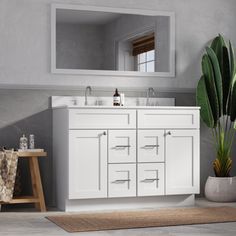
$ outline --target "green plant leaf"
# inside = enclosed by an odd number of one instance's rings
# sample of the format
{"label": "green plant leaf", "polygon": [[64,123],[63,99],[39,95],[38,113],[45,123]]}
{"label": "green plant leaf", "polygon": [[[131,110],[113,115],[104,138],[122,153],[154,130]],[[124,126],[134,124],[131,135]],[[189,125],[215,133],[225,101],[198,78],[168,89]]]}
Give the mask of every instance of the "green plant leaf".
{"label": "green plant leaf", "polygon": [[216,86],[218,99],[219,107],[219,118],[223,113],[223,99],[222,82],[222,78],[219,63],[216,55],[213,49],[209,47],[207,47],[206,50],[212,64],[214,73],[214,81]]}
{"label": "green plant leaf", "polygon": [[219,36],[218,36],[212,41],[211,46],[211,47],[215,53],[218,59],[221,70],[222,72],[223,62],[223,49],[222,51],[223,46],[227,46],[226,45],[224,38],[219,34]]}
{"label": "green plant leaf", "polygon": [[210,105],[214,119],[214,126],[216,126],[217,121],[219,118],[219,105],[216,87],[215,82],[214,73],[213,69],[209,56],[205,54],[202,59],[202,70],[204,77],[206,88],[209,100]]}
{"label": "green plant leaf", "polygon": [[221,72],[222,72],[222,76],[223,94],[223,113],[225,114],[229,114],[228,101],[230,98],[230,87],[231,79],[230,64],[230,60],[228,51],[227,47],[223,46],[223,56]]}
{"label": "green plant leaf", "polygon": [[236,118],[236,88],[235,90],[236,84],[236,63],[234,51],[233,47],[230,41],[229,42],[229,48],[230,56],[231,74],[230,88],[229,101],[229,112],[231,121],[234,122]]}
{"label": "green plant leaf", "polygon": [[232,122],[235,122],[236,118],[236,80],[234,80],[232,85],[231,94],[230,109],[231,107],[230,112],[230,118]]}
{"label": "green plant leaf", "polygon": [[[230,108],[228,107],[230,98],[230,88],[231,72],[230,68],[232,63],[230,65],[230,59],[227,46],[223,37],[219,34],[212,42],[211,47],[215,53],[218,59],[218,61],[220,68],[222,78],[223,94],[223,114],[229,114]],[[231,54],[233,52],[232,50]]]}
{"label": "green plant leaf", "polygon": [[204,76],[202,76],[198,83],[197,88],[196,95],[197,105],[201,107],[200,114],[202,119],[207,126],[214,129],[215,123],[212,112],[208,96],[206,87],[205,80]]}
{"label": "green plant leaf", "polygon": [[236,64],[235,57],[234,48],[232,46],[231,41],[229,41],[229,50],[230,54],[231,70],[231,79],[232,81],[235,77],[236,71]]}

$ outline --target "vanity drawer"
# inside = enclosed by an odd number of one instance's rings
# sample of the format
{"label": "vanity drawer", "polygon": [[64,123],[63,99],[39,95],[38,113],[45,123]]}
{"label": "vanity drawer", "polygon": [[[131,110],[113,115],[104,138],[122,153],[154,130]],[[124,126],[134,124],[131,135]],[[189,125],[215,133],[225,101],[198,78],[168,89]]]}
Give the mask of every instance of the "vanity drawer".
{"label": "vanity drawer", "polygon": [[108,197],[125,197],[136,196],[136,164],[109,164],[108,185]]}
{"label": "vanity drawer", "polygon": [[164,195],[164,168],[164,163],[141,163],[143,164],[138,164],[138,191],[137,195],[140,196],[149,196],[160,195]]}
{"label": "vanity drawer", "polygon": [[72,129],[81,129],[102,128],[132,128],[132,129],[136,128],[136,111],[134,110],[122,109],[113,110],[107,109],[98,109],[100,110],[92,109],[94,110],[88,109],[70,109],[69,112],[69,128]]}
{"label": "vanity drawer", "polygon": [[164,162],[164,134],[165,134],[164,130],[138,130],[138,162]]}
{"label": "vanity drawer", "polygon": [[125,163],[136,162],[136,130],[109,130],[108,133],[108,157],[109,163]]}
{"label": "vanity drawer", "polygon": [[189,110],[185,109],[187,110],[139,110],[138,113],[138,128],[199,128],[199,110]]}

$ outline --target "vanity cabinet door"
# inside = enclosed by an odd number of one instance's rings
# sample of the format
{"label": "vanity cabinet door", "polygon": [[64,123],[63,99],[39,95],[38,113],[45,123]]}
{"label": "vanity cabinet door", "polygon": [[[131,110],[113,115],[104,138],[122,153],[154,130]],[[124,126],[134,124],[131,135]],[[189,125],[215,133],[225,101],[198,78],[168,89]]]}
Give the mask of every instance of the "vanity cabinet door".
{"label": "vanity cabinet door", "polygon": [[166,133],[166,194],[190,194],[199,193],[199,130],[167,130]]}
{"label": "vanity cabinet door", "polygon": [[138,164],[138,196],[147,196],[164,195],[164,182],[165,184],[164,177],[164,163],[140,163],[142,164]]}
{"label": "vanity cabinet door", "polygon": [[164,130],[138,130],[138,162],[164,162]]}
{"label": "vanity cabinet door", "polygon": [[69,199],[101,198],[107,198],[107,130],[70,130],[69,133]]}
{"label": "vanity cabinet door", "polygon": [[108,193],[108,197],[125,197],[136,196],[136,164],[109,164],[109,169],[108,188],[109,188]]}
{"label": "vanity cabinet door", "polygon": [[109,163],[125,163],[136,162],[136,130],[109,130],[109,142],[108,149]]}

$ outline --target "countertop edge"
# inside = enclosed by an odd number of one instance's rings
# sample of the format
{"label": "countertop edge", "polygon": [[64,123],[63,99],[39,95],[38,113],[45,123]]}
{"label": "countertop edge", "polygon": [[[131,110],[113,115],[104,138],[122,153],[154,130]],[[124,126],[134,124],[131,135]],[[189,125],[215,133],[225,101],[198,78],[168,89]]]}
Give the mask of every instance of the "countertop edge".
{"label": "countertop edge", "polygon": [[52,107],[52,109],[102,109],[137,109],[135,110],[140,109],[146,110],[144,109],[151,110],[149,109],[156,110],[200,110],[201,108],[197,106],[116,106],[118,107],[114,106],[59,106],[57,107]]}

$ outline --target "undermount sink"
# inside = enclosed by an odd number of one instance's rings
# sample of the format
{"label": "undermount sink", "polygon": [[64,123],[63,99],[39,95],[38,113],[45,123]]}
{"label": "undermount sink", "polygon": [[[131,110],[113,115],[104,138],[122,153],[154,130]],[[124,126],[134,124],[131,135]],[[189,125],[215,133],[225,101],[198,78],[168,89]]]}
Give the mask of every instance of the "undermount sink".
{"label": "undermount sink", "polygon": [[[85,97],[81,96],[52,96],[51,99],[51,103],[52,107],[67,106],[72,107],[76,107],[99,106],[112,106],[113,104],[113,98],[111,97],[103,97],[89,96],[87,99],[88,102],[86,106],[85,105]],[[149,106],[175,106],[175,98],[149,98]],[[147,98],[145,97],[125,97],[125,106],[123,107],[140,106],[147,106]]]}

